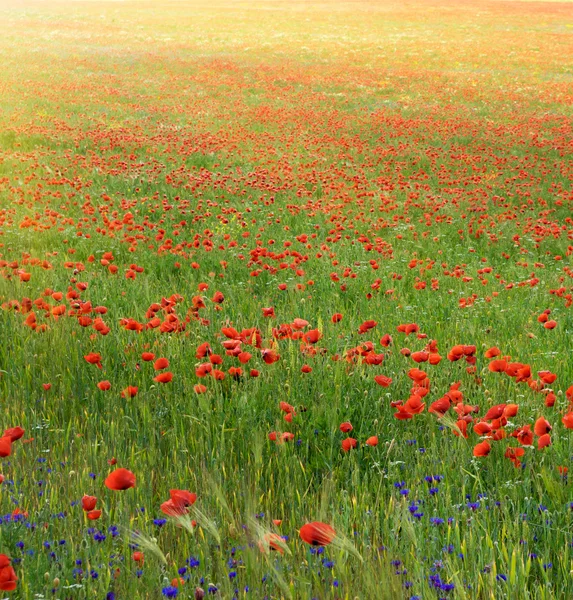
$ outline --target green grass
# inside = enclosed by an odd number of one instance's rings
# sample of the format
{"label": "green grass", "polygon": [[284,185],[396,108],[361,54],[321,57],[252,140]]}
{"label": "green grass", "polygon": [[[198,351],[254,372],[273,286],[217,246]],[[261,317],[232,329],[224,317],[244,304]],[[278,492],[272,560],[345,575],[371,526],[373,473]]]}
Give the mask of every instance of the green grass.
{"label": "green grass", "polygon": [[[566,3],[488,4],[440,3],[432,11],[424,4],[194,4],[137,2],[62,4],[5,4],[6,34],[0,42],[4,65],[0,78],[0,384],[4,427],[22,426],[26,433],[2,462],[0,552],[11,557],[18,581],[15,598],[156,598],[180,576],[179,598],[194,598],[196,587],[218,598],[449,599],[565,599],[572,596],[571,483],[557,468],[571,465],[573,436],[560,420],[571,408],[565,392],[573,382],[571,309],[573,237],[567,52],[571,6]],[[472,456],[480,437],[468,425],[468,439],[454,436],[456,412],[439,419],[427,409],[459,381],[464,404],[479,407],[476,422],[496,403],[520,405],[486,458]],[[519,442],[510,434],[543,416],[551,423],[551,446],[539,451],[537,435],[517,468],[503,454]],[[148,308],[175,295],[180,332],[126,331],[123,319],[149,323]],[[405,422],[395,418],[395,403],[412,395],[412,367],[424,368],[431,382],[424,412]],[[493,346],[531,368],[531,385],[489,370],[484,351]],[[314,520],[330,523],[338,533],[333,544],[316,554],[298,536],[299,527]],[[246,365],[225,353],[223,327],[259,330],[259,348],[245,335],[241,347],[253,355]],[[206,341],[223,359],[224,380],[197,377],[197,348]],[[187,489],[199,496],[183,520],[166,517],[159,508],[173,489]],[[107,336],[79,323],[70,289],[108,313],[85,312],[106,322]],[[315,345],[276,332],[300,317],[323,335]],[[115,467],[129,468],[137,477],[136,488],[112,492],[103,482]],[[433,339],[443,360],[437,365],[417,364],[400,350],[421,351]],[[379,366],[345,358],[367,340],[385,358]],[[169,359],[170,384],[155,383],[153,363],[142,360],[145,351]],[[445,358],[456,344],[477,346],[475,366]],[[285,553],[265,553],[258,545],[269,531],[285,536]],[[80,507],[83,494],[97,495],[101,519],[89,522]],[[556,373],[556,382],[536,391],[539,370]],[[396,331],[402,323],[417,323],[425,338]],[[277,444],[267,438],[272,431],[293,433],[293,441]],[[537,317],[548,308],[558,327],[546,330]],[[260,350],[273,347],[281,359],[267,366]],[[296,407],[292,423],[285,422],[280,401]],[[90,351],[102,354],[102,370],[83,359]],[[36,329],[26,326],[28,300],[38,320]],[[373,378],[381,373],[394,379],[389,388],[380,387]],[[116,275],[99,262],[112,251]],[[350,435],[358,447],[345,454],[340,445]],[[378,325],[361,335],[359,325],[372,318]],[[554,407],[544,406],[549,388],[558,396]],[[54,319],[50,309],[63,303],[67,313]],[[128,385],[139,388],[133,399],[120,395]],[[133,265],[144,268],[133,280],[124,277]],[[145,554],[143,566],[132,558],[137,548]],[[262,308],[273,306],[276,317],[264,318]],[[390,347],[380,345],[384,333],[394,337]],[[347,420],[354,426],[348,435],[338,429]],[[112,383],[109,392],[96,387],[103,379]],[[374,434],[380,441],[375,448],[364,444]],[[211,300],[217,290],[225,296],[221,305]],[[242,367],[243,375],[232,378],[230,367]],[[192,310],[200,296],[206,306]]]}

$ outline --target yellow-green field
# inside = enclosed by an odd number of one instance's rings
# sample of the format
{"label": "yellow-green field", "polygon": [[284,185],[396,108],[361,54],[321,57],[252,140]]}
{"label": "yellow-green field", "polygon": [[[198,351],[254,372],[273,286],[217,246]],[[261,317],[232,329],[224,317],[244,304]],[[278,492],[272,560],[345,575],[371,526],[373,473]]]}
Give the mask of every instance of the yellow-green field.
{"label": "yellow-green field", "polygon": [[1,2],[0,10],[0,396],[4,407],[0,443],[0,590],[14,598],[125,600],[166,598],[391,600],[570,599],[573,595],[573,494],[567,471],[573,456],[573,3],[480,1],[330,2]]}

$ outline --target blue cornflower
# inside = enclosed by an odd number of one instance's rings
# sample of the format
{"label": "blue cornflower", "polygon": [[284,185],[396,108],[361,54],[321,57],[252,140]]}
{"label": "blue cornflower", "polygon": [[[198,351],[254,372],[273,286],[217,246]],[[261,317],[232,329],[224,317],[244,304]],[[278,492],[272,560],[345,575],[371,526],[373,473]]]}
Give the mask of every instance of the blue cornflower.
{"label": "blue cornflower", "polygon": [[192,568],[198,567],[200,564],[200,560],[192,556],[190,556],[186,561],[188,565]]}
{"label": "blue cornflower", "polygon": [[174,598],[177,596],[178,592],[178,588],[174,586],[168,586],[162,589],[162,593],[165,597],[170,598]]}

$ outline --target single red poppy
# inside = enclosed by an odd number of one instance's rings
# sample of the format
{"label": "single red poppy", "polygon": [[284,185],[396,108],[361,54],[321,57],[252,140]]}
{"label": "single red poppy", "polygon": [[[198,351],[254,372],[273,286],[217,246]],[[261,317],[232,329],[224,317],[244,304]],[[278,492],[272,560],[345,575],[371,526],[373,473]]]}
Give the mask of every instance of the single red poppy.
{"label": "single red poppy", "polygon": [[7,556],[3,554],[0,554],[0,590],[5,591],[12,591],[16,589],[18,579],[14,570],[10,563],[11,559]]}
{"label": "single red poppy", "polygon": [[131,398],[136,396],[138,392],[138,387],[134,386],[128,386],[128,387],[124,389],[121,393],[121,397],[127,398],[127,397]]}
{"label": "single red poppy", "polygon": [[95,364],[98,368],[102,369],[103,368],[101,364],[102,357],[99,353],[95,353],[93,352],[84,356],[84,359],[90,364]]}
{"label": "single red poppy", "polygon": [[124,468],[118,468],[109,475],[105,480],[105,484],[109,489],[119,491],[135,487],[136,483],[136,477],[132,472]]}
{"label": "single red poppy", "polygon": [[474,447],[473,451],[473,455],[476,457],[487,457],[491,450],[491,446],[490,445],[487,441],[484,441],[479,443]]}
{"label": "single red poppy", "polygon": [[19,426],[14,427],[5,430],[3,436],[10,438],[12,442],[14,442],[20,439],[24,436],[25,430]]}
{"label": "single red poppy", "polygon": [[325,546],[330,544],[336,536],[336,533],[333,527],[323,522],[313,522],[305,524],[301,527],[299,534],[302,540],[306,543],[313,546]]}
{"label": "single red poppy", "polygon": [[0,440],[0,457],[5,457],[10,456],[11,452],[11,446],[12,442],[11,438],[7,437],[1,437]]}
{"label": "single red poppy", "polygon": [[157,370],[162,370],[168,367],[169,366],[169,362],[167,358],[160,358],[155,361],[154,365],[154,369]]}
{"label": "single red poppy", "polygon": [[552,428],[548,421],[543,417],[539,417],[535,423],[534,428],[534,433],[538,436],[542,436],[549,433],[552,429]]}
{"label": "single red poppy", "polygon": [[155,378],[154,376],[154,381],[161,383],[167,383],[172,381],[173,377],[173,373],[172,373],[168,371],[158,374]]}
{"label": "single red poppy", "polygon": [[93,496],[84,495],[81,501],[82,505],[82,509],[87,512],[91,511],[96,508],[95,507],[97,502],[97,497]]}
{"label": "single red poppy", "polygon": [[374,377],[375,382],[379,385],[383,387],[389,387],[393,381],[392,378],[383,375],[379,375]]}
{"label": "single red poppy", "polygon": [[490,408],[484,417],[484,420],[492,420],[500,418],[503,414],[507,404],[500,404]]}
{"label": "single red poppy", "polygon": [[263,536],[259,543],[259,548],[261,552],[266,553],[270,551],[276,551],[283,555],[284,551],[284,542],[283,538],[279,535],[274,533],[268,533]]}

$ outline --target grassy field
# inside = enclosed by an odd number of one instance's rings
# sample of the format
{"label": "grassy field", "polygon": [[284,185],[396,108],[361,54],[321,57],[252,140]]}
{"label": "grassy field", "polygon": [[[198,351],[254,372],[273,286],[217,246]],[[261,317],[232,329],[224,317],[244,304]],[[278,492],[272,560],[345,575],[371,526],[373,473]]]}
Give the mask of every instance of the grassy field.
{"label": "grassy field", "polygon": [[[0,3],[0,392],[2,400],[0,555],[0,588],[13,598],[102,599],[208,598],[299,599],[568,599],[573,597],[573,494],[567,471],[573,457],[573,4],[564,2],[449,1],[367,2],[42,2]],[[303,526],[314,521],[334,527],[334,538],[322,528],[315,546]]]}

